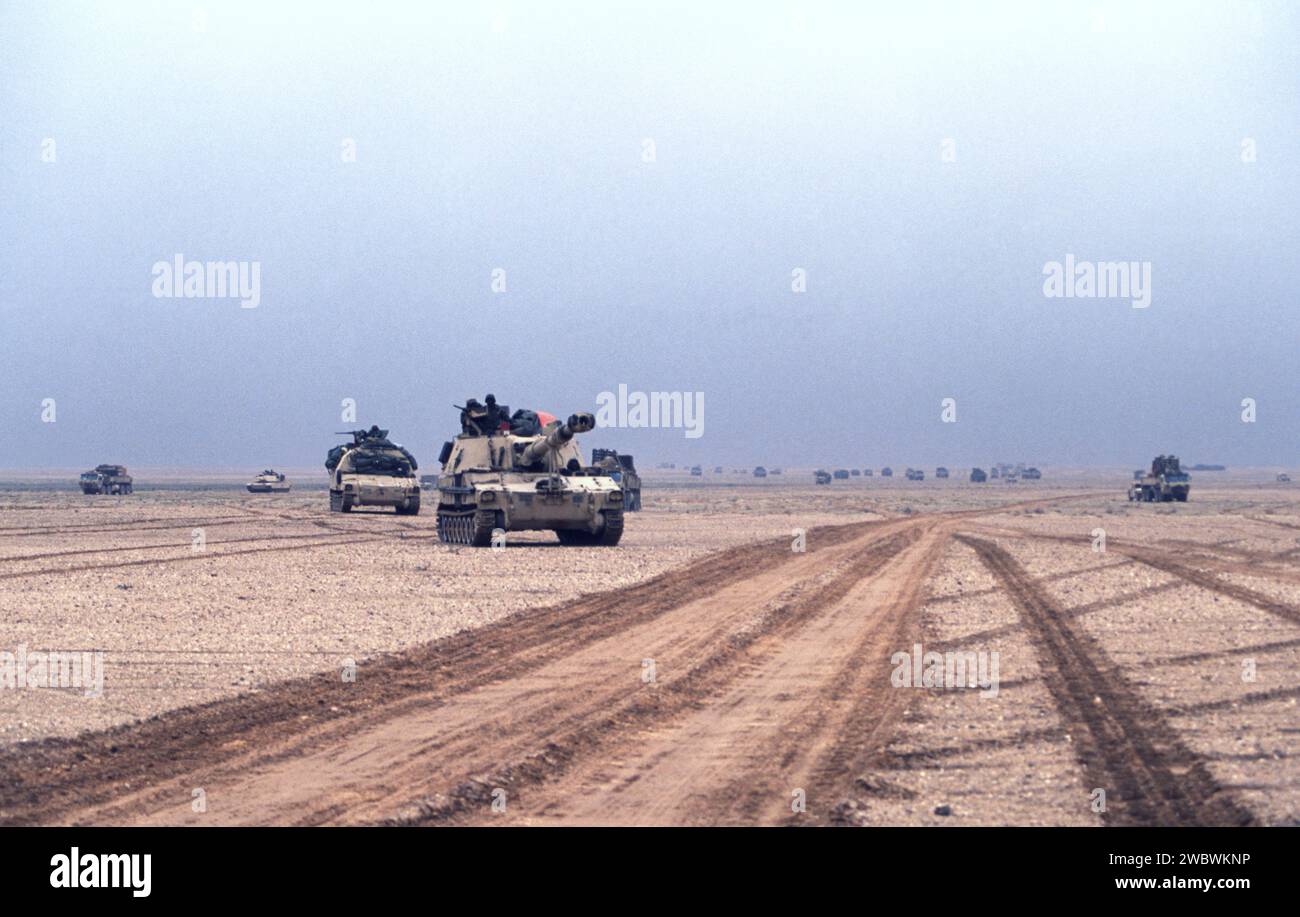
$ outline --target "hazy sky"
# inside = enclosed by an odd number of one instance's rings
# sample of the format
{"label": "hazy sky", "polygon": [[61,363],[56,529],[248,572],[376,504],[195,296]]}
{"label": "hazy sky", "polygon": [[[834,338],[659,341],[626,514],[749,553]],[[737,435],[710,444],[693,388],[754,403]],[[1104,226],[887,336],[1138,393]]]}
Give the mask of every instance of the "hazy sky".
{"label": "hazy sky", "polygon": [[[343,399],[356,399],[358,423],[385,425],[432,470],[438,446],[458,425],[451,403],[490,391],[511,406],[590,411],[603,390],[704,392],[704,436],[689,440],[680,429],[611,429],[584,437],[655,462],[815,465],[985,464],[998,460],[1137,466],[1170,449],[1190,461],[1297,464],[1300,229],[1300,5],[1168,2],[1164,4],[691,3],[499,4],[146,3],[0,4],[0,424],[0,468],[150,465],[243,467],[318,465],[336,439]],[[1044,264],[1074,259],[1151,263],[1150,307],[1119,298],[1046,298]],[[153,264],[175,258],[260,264],[260,300],[154,297]],[[957,422],[941,422],[941,399],[955,398]],[[1256,422],[1242,422],[1242,399],[1256,399]],[[806,270],[806,293],[792,291],[794,269]],[[56,422],[42,422],[42,400],[53,398]]]}

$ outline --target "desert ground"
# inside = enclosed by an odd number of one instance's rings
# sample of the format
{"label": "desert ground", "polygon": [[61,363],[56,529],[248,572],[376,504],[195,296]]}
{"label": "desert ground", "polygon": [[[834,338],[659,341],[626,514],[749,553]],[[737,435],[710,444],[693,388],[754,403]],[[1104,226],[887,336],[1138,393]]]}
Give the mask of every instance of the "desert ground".
{"label": "desert ground", "polygon": [[[134,496],[84,497],[59,477],[18,476],[0,484],[0,652],[102,651],[104,689],[0,687],[0,823],[10,824],[1257,825],[1300,825],[1300,485],[1274,484],[1271,469],[1195,474],[1188,504],[1129,504],[1126,472],[1048,470],[1040,482],[857,478],[814,487],[809,469],[760,480],[729,471],[719,476],[652,471],[618,548],[562,548],[551,534],[512,534],[504,551],[439,544],[431,505],[415,518],[383,512],[330,513],[313,476],[288,495],[247,495],[225,476],[137,476]],[[991,677],[954,683],[900,683],[919,647]]]}

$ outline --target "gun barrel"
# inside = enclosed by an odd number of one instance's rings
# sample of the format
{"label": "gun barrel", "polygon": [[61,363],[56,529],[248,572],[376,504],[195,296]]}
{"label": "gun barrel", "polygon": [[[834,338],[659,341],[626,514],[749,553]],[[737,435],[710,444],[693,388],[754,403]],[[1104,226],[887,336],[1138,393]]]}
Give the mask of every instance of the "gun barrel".
{"label": "gun barrel", "polygon": [[595,427],[594,417],[589,413],[577,413],[570,416],[567,422],[557,427],[540,439],[527,446],[521,455],[525,465],[530,465],[538,462],[571,440],[575,434],[588,432]]}

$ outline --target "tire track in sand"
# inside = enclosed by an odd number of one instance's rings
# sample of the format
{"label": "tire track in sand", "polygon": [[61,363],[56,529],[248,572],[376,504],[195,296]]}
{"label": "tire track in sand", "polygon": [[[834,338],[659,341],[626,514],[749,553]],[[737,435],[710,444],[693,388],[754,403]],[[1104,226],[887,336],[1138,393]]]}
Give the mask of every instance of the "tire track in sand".
{"label": "tire track in sand", "polygon": [[1107,790],[1107,808],[1102,817],[1108,825],[1213,826],[1255,824],[1254,816],[1214,779],[1205,761],[1184,745],[1158,709],[1143,700],[1095,640],[1068,624],[1068,615],[1052,603],[1011,556],[995,543],[962,534],[958,539],[974,549],[988,570],[1003,584],[1031,632],[1048,689],[1069,732],[1074,736],[1073,749],[1091,785]]}

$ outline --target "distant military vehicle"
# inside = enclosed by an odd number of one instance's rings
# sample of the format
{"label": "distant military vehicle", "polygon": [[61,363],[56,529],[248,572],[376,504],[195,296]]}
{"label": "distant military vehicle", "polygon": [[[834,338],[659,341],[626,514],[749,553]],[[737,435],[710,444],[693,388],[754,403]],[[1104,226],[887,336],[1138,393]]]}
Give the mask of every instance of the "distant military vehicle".
{"label": "distant military vehicle", "polygon": [[1021,473],[1021,477],[1026,480],[1039,480],[1042,476],[1041,470],[1035,467],[1027,467]]}
{"label": "distant military vehicle", "polygon": [[764,466],[757,466],[753,471],[753,476],[756,478],[766,478],[768,473]]}
{"label": "distant military vehicle", "polygon": [[84,494],[106,494],[113,495],[133,493],[133,478],[128,474],[125,466],[110,464],[100,464],[95,469],[80,474],[79,485]]}
{"label": "distant military vehicle", "polygon": [[838,480],[847,480],[850,476],[848,470],[844,469],[836,469],[833,473],[833,477]]}
{"label": "distant military vehicle", "polygon": [[1288,474],[1284,473],[1279,473],[1276,477],[1276,483],[1290,483],[1291,479]]}
{"label": "distant military vehicle", "polygon": [[868,477],[873,476],[873,471],[871,468],[863,469],[863,476]]}
{"label": "distant military vehicle", "polygon": [[923,470],[919,469],[908,468],[905,473],[906,480],[917,481],[923,481],[925,476]]}
{"label": "distant military vehicle", "polygon": [[444,445],[440,457],[443,469],[439,480],[438,535],[443,542],[483,547],[492,543],[494,531],[553,530],[563,545],[617,546],[623,532],[624,490],[605,467],[584,466],[575,434],[592,430],[596,423],[591,413],[572,414],[564,424],[543,414],[519,411],[512,417],[509,428],[484,435],[469,429]]}
{"label": "distant military vehicle", "polygon": [[246,489],[251,493],[285,493],[291,491],[291,485],[287,480],[285,475],[272,469],[266,469],[259,474],[251,481],[246,484]]}
{"label": "distant military vehicle", "polygon": [[712,470],[716,474],[720,474],[724,473],[723,466],[718,465]]}
{"label": "distant military vehicle", "polygon": [[627,454],[621,454],[614,450],[595,448],[592,455],[592,465],[609,471],[611,477],[620,484],[624,492],[624,510],[628,512],[639,511],[641,507],[641,480],[634,464],[634,456]]}
{"label": "distant military vehicle", "polygon": [[703,476],[703,471],[702,466],[697,465],[691,467],[690,472],[691,476]]}
{"label": "distant military vehicle", "polygon": [[1190,475],[1182,470],[1179,459],[1172,455],[1160,455],[1153,460],[1150,470],[1143,476],[1135,479],[1128,492],[1129,499],[1141,502],[1187,502],[1190,490]]}
{"label": "distant military vehicle", "polygon": [[832,475],[824,470],[818,470],[814,473],[815,483],[818,485],[829,485],[832,481]]}
{"label": "distant military vehicle", "polygon": [[777,467],[769,470],[769,475],[783,475],[783,468]]}
{"label": "distant military vehicle", "polygon": [[358,506],[392,506],[399,515],[417,515],[420,508],[420,485],[415,473],[419,466],[410,451],[388,439],[388,431],[373,425],[369,430],[356,430],[337,435],[352,435],[353,442],[336,446],[328,453],[325,466],[330,474],[329,493],[331,512],[346,512]]}
{"label": "distant military vehicle", "polygon": [[982,468],[975,467],[970,471],[970,481],[974,483],[984,483],[987,481],[988,477]]}
{"label": "distant military vehicle", "polygon": [[949,478],[949,470],[945,467],[941,466],[935,469],[935,477],[939,479],[945,479]]}
{"label": "distant military vehicle", "polygon": [[426,474],[419,476],[419,485],[422,490],[426,490],[437,489],[438,474]]}
{"label": "distant military vehicle", "polygon": [[885,466],[887,467],[882,468],[881,473],[881,477],[892,477],[893,473],[891,467]]}
{"label": "distant military vehicle", "polygon": [[850,469],[850,476],[860,476],[861,473],[860,470],[855,468],[856,469]]}

